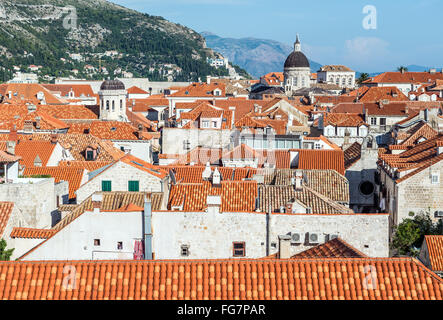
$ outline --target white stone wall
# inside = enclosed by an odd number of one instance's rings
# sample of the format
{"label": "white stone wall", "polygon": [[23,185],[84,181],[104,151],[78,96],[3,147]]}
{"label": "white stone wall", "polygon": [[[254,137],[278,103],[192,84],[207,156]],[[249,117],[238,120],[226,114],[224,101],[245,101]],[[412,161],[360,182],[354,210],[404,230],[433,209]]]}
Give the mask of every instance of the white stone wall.
{"label": "white stone wall", "polygon": [[[154,236],[153,241],[153,250],[157,259],[181,259],[180,250],[181,245],[189,245],[189,259],[215,259],[232,258],[232,250],[233,242],[239,241],[246,242],[246,258],[260,258],[266,256],[266,215],[259,213],[224,213],[220,214],[179,212],[154,212],[152,223]],[[270,228],[270,243],[277,243],[276,247],[271,248],[270,254],[276,253],[278,249],[278,236],[290,232],[302,233],[315,232],[321,234],[337,234],[347,242],[366,254],[373,257],[385,257],[389,256],[388,239],[388,215],[363,214],[359,215],[310,215],[272,214]],[[291,254],[296,254],[313,246],[302,244],[300,245],[291,245]]]}
{"label": "white stone wall", "polygon": [[117,149],[121,150],[122,146],[125,150],[125,152],[130,149],[130,152],[126,152],[136,157],[149,163],[153,163],[152,148],[152,140],[112,140],[113,144]]}
{"label": "white stone wall", "polygon": [[56,188],[54,182],[54,178],[46,178],[44,179],[17,179],[18,183],[8,184],[0,184],[0,201],[7,201],[14,202],[16,207],[20,211],[23,218],[23,223],[22,227],[37,228],[50,228],[52,225],[52,215],[56,210]]}
{"label": "white stone wall", "polygon": [[[397,190],[396,209],[397,222],[399,223],[406,218],[411,218],[408,213],[413,211],[416,215],[421,212],[429,212],[434,221],[439,220],[434,216],[435,211],[443,211],[443,185],[442,181],[443,177],[443,161],[441,161],[428,168],[397,184],[398,192]],[[430,175],[431,171],[440,173],[440,180],[438,184],[432,184]]]}
{"label": "white stone wall", "polygon": [[[266,215],[259,213],[227,213],[153,212],[152,220],[153,240],[153,250],[156,259],[215,259],[232,258],[233,242],[240,241],[246,243],[246,258],[261,258],[266,256]],[[94,259],[131,259],[135,241],[143,238],[142,212],[104,212],[98,213],[86,212],[23,259],[25,260],[71,260]],[[273,214],[270,223],[270,254],[278,252],[278,236],[292,232],[305,234],[315,232],[321,235],[337,234],[354,247],[372,257],[388,257],[388,215],[339,215]],[[291,245],[291,256],[314,246],[313,244]],[[181,256],[181,245],[188,245],[190,254],[187,258]],[[118,241],[123,242],[123,250],[117,250]],[[100,239],[100,246],[94,246],[94,239]]]}
{"label": "white stone wall", "polygon": [[[170,128],[164,128],[162,132],[162,153],[167,154],[184,154],[199,146],[210,148],[226,148],[230,143],[231,130],[207,129],[192,129]],[[190,150],[184,149],[184,141],[189,141]]]}
{"label": "white stone wall", "polygon": [[[126,112],[126,97],[127,93],[126,90],[105,90],[99,91],[100,101],[100,120],[109,120],[122,121],[127,119]],[[107,106],[109,102],[109,107]]]}
{"label": "white stone wall", "polygon": [[[134,245],[135,241],[143,238],[142,212],[104,212],[98,213],[90,212],[86,212],[74,220],[61,231],[56,234],[27,256],[23,260],[71,260],[122,259],[133,259]],[[123,249],[117,250],[117,242],[123,242]],[[94,239],[100,239],[100,246],[94,246]]]}
{"label": "white stone wall", "polygon": [[83,201],[88,197],[95,192],[102,191],[102,180],[111,181],[112,191],[128,191],[128,181],[139,181],[139,192],[162,192],[164,183],[161,179],[142,170],[122,162],[118,162],[81,186],[76,192],[77,198],[77,204]]}
{"label": "white stone wall", "polygon": [[355,86],[355,72],[345,71],[321,71],[317,72],[317,81],[320,82],[325,82],[338,85],[338,86],[348,88],[354,88]]}

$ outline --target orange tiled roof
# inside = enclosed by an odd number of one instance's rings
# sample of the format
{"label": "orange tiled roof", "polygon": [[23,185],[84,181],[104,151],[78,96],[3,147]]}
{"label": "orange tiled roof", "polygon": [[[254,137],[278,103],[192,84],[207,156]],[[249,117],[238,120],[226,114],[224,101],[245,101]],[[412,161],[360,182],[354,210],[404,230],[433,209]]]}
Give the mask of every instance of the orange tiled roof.
{"label": "orange tiled roof", "polygon": [[308,258],[363,258],[368,256],[356,249],[340,238],[336,238],[331,240],[295,255],[291,258],[307,259]]}
{"label": "orange tiled roof", "polygon": [[[210,84],[204,83],[194,83],[186,87],[180,89],[176,92],[170,95],[170,97],[225,97],[225,84],[215,82]],[[215,88],[221,90],[221,95],[217,96],[214,95]]]}
{"label": "orange tiled roof", "polygon": [[428,83],[432,82],[436,80],[443,80],[443,73],[438,73],[432,74],[428,72],[403,72],[405,73],[397,72],[385,72],[368,80],[367,83]]}
{"label": "orange tiled roof", "polygon": [[55,118],[65,120],[95,120],[99,118],[99,109],[95,106],[73,105],[41,105],[37,107],[37,110],[42,111]]}
{"label": "orange tiled roof", "polygon": [[70,84],[42,84],[43,87],[47,89],[51,92],[56,92],[60,94],[60,96],[66,99],[69,99],[69,92],[72,90],[74,94],[74,98],[85,97],[94,97],[95,95],[93,91],[91,86],[88,84],[78,84],[74,85]]}
{"label": "orange tiled roof", "polygon": [[8,202],[0,201],[0,240],[3,236],[3,233],[9,220],[14,207],[14,203],[12,202]]}
{"label": "orange tiled roof", "polygon": [[344,175],[345,171],[344,164],[344,154],[342,150],[319,150],[303,149],[298,150],[299,154],[299,160],[298,169],[332,169],[343,175]]}
{"label": "orange tiled roof", "polygon": [[45,130],[43,131],[54,130],[66,129],[70,126],[62,121],[52,116],[42,109],[37,107],[36,111],[30,112],[26,105],[16,105],[2,104],[0,107],[0,129],[9,130],[15,126],[17,130],[23,130],[26,122],[32,125],[33,130]]}
{"label": "orange tiled roof", "polygon": [[[57,98],[47,89],[43,86],[39,84],[33,84],[11,83],[8,84],[0,84],[0,94],[3,96],[2,103],[21,104],[28,102],[36,105],[41,103],[41,101],[37,99],[37,93],[42,92],[45,100],[46,104],[56,104],[60,105],[64,102]],[[12,95],[11,99],[9,99],[8,94],[10,91]]]}
{"label": "orange tiled roof", "polygon": [[68,181],[69,185],[69,198],[71,199],[76,198],[75,191],[80,187],[85,170],[81,168],[59,167],[26,167],[24,171],[23,175],[28,177],[36,175],[49,175],[54,178],[55,182],[57,183],[61,181]]}
{"label": "orange tiled roof", "polygon": [[168,205],[168,210],[175,206],[183,206],[183,211],[194,212],[204,211],[207,207],[207,195],[221,195],[221,212],[253,212],[255,209],[255,200],[257,196],[257,181],[221,181],[221,187],[213,186],[211,182],[205,181],[206,182],[195,184],[178,184],[171,187]]}
{"label": "orange tiled roof", "polygon": [[438,146],[443,144],[443,134],[439,134],[434,137],[410,147],[399,154],[379,153],[379,159],[378,164],[384,167],[396,169],[399,172],[408,171],[405,175],[395,180],[399,183],[435,164],[442,160],[443,160],[443,154],[436,155]]}
{"label": "orange tiled roof", "polygon": [[37,239],[46,239],[53,235],[55,232],[55,230],[49,229],[38,229],[30,228],[14,227],[10,235],[11,238],[16,238]]}
{"label": "orange tiled roof", "polygon": [[434,271],[443,271],[443,236],[441,235],[425,235],[425,241],[428,251],[431,268]]}
{"label": "orange tiled roof", "polygon": [[70,161],[60,161],[58,165],[60,167],[65,167],[80,168],[85,169],[90,172],[98,169],[108,165],[112,163],[112,161],[79,161],[73,160],[75,161],[68,160]]}
{"label": "orange tiled roof", "polygon": [[48,141],[40,141],[22,140],[18,140],[15,149],[15,154],[21,157],[20,164],[29,167],[34,166],[34,162],[38,156],[41,161],[42,166],[46,166],[48,161],[52,154],[56,145]]}
{"label": "orange tiled roof", "polygon": [[[88,133],[100,139],[109,140],[140,140],[137,135],[138,130],[133,126],[130,123],[117,121],[94,121],[90,122],[79,122],[71,124],[68,133],[88,134]],[[149,140],[142,135],[142,140]]]}
{"label": "orange tiled roof", "polygon": [[347,169],[349,168],[356,162],[361,158],[361,144],[355,141],[352,145],[345,150],[344,151],[345,168]]}
{"label": "orange tiled roof", "polygon": [[151,96],[151,97],[144,99],[131,99],[127,100],[127,105],[128,107],[132,107],[132,111],[135,112],[145,112],[149,111],[152,107],[168,107],[169,105],[169,101],[167,98],[163,97],[157,97]]}
{"label": "orange tiled roof", "polygon": [[[207,300],[272,300],[401,300],[405,299],[420,300],[443,300],[443,280],[434,274],[416,259],[408,258],[339,258],[333,259],[246,260],[201,260],[179,261],[67,261],[0,262],[0,299],[59,300],[115,300],[119,299],[150,300]],[[67,289],[63,287],[65,275],[63,271],[66,266],[75,267],[77,289]],[[363,282],[367,277],[367,265],[373,266],[376,276],[373,281]]]}
{"label": "orange tiled roof", "polygon": [[359,97],[359,101],[364,102],[375,102],[383,100],[396,101],[409,101],[409,98],[405,95],[396,87],[392,86],[393,87],[371,87]]}
{"label": "orange tiled roof", "polygon": [[119,160],[134,167],[149,173],[150,174],[162,179],[166,177],[168,174],[168,172],[161,168],[153,165],[142,160],[130,154],[128,154],[123,157]]}
{"label": "orange tiled roof", "polygon": [[20,160],[21,158],[20,156],[12,155],[2,150],[6,150],[6,143],[0,143],[0,162],[15,162]]}
{"label": "orange tiled roof", "polygon": [[133,86],[128,89],[127,88],[127,93],[130,94],[148,94],[148,92],[136,86]]}
{"label": "orange tiled roof", "polygon": [[368,125],[360,114],[340,113],[328,113],[324,114],[324,125],[325,127],[329,125],[340,127],[358,127],[363,125],[368,126]]}

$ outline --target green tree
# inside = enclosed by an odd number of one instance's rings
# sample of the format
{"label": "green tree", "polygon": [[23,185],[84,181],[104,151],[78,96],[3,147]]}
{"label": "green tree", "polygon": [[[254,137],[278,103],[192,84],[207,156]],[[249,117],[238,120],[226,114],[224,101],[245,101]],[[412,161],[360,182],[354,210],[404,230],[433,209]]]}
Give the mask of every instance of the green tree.
{"label": "green tree", "polygon": [[442,234],[443,228],[442,220],[434,224],[428,212],[425,214],[421,213],[416,215],[413,219],[405,219],[395,228],[395,232],[392,243],[392,248],[397,249],[400,255],[406,255],[415,256],[419,253],[417,249],[422,245],[425,235],[433,235]]}
{"label": "green tree", "polygon": [[1,239],[0,242],[0,261],[9,261],[12,254],[14,250],[15,249],[6,249],[7,245],[6,241],[3,239]]}
{"label": "green tree", "polygon": [[358,79],[357,78],[357,83],[360,84],[361,84],[365,81],[369,79],[369,74],[367,73],[362,73]]}
{"label": "green tree", "polygon": [[398,250],[399,254],[404,255],[409,255],[413,253],[412,245],[420,238],[421,232],[420,228],[414,220],[410,219],[404,219],[396,228],[394,237],[392,243],[392,247]]}
{"label": "green tree", "polygon": [[399,72],[403,72],[401,73],[405,72],[408,72],[408,68],[404,66],[401,66],[397,68],[398,73]]}

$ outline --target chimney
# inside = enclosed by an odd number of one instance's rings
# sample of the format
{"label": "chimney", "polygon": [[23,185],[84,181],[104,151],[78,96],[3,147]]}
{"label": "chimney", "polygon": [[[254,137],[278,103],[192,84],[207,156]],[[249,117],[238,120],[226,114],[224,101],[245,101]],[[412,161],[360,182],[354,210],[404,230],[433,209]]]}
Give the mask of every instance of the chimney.
{"label": "chimney", "polygon": [[216,167],[214,171],[212,174],[212,182],[213,186],[217,186],[221,184],[221,175],[218,169]]}
{"label": "chimney", "polygon": [[202,173],[202,179],[205,180],[209,180],[210,177],[212,173],[210,166],[210,164],[211,163],[207,162],[204,170]]}
{"label": "chimney", "polygon": [[11,99],[12,99],[12,91],[8,91],[8,98]]}
{"label": "chimney", "polygon": [[221,196],[219,195],[208,195],[207,198],[207,212],[209,213],[216,214],[221,213]]}
{"label": "chimney", "polygon": [[93,213],[99,213],[101,212],[101,208],[102,204],[103,196],[101,193],[94,193],[92,196],[92,197]]}
{"label": "chimney", "polygon": [[295,176],[293,181],[295,182],[295,190],[298,191],[302,191],[303,181],[303,174],[301,170],[296,170],[295,172]]}
{"label": "chimney", "polygon": [[232,121],[232,126],[234,125],[235,121],[235,115],[236,107],[234,106],[230,106],[229,109],[232,113],[232,119],[231,123]]}
{"label": "chimney", "polygon": [[279,259],[289,259],[290,257],[290,250],[291,242],[290,244],[291,238],[291,236],[289,235],[280,235],[278,236],[279,240]]}
{"label": "chimney", "polygon": [[10,154],[11,155],[15,155],[15,153],[16,141],[7,141],[6,146],[6,152]]}
{"label": "chimney", "polygon": [[144,249],[145,250],[144,255],[144,259],[147,260],[152,260],[153,258],[152,247],[152,226],[151,228],[152,213],[151,194],[147,194],[145,197],[144,201],[143,222]]}

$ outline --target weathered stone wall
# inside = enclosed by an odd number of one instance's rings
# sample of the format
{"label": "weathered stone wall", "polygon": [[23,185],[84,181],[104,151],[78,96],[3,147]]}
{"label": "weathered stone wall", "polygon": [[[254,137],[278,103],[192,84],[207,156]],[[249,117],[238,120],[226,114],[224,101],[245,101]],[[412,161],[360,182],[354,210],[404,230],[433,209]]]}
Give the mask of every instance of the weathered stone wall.
{"label": "weathered stone wall", "polygon": [[39,228],[50,228],[52,224],[52,215],[56,210],[56,188],[54,182],[54,178],[49,178],[45,179],[18,179],[19,183],[7,184],[0,184],[0,201],[7,201],[14,202],[16,207],[20,211],[24,221],[22,227]]}
{"label": "weathered stone wall", "polygon": [[[210,148],[226,148],[230,143],[231,130],[206,129],[192,129],[170,128],[164,128],[162,135],[162,153],[167,154],[184,154],[199,146]],[[184,150],[184,141],[189,141],[189,150]]]}
{"label": "weathered stone wall", "polygon": [[112,191],[128,191],[128,181],[139,181],[139,191],[154,192],[163,192],[161,179],[142,170],[119,161],[118,163],[104,171],[80,187],[76,192],[77,198],[77,204],[83,201],[93,193],[97,191],[102,191],[102,180],[111,181]]}
{"label": "weathered stone wall", "polygon": [[[181,245],[189,245],[190,255],[186,258],[211,259],[232,258],[233,242],[246,242],[246,258],[260,258],[266,256],[266,215],[258,213],[214,213],[154,212],[152,221],[153,231],[153,250],[157,259],[184,258],[180,254]],[[278,249],[278,236],[292,232],[305,234],[311,232],[315,232],[323,235],[336,234],[347,242],[368,255],[374,257],[385,257],[389,256],[388,239],[388,215],[366,214],[367,215],[354,214],[346,215],[272,214],[270,225],[270,254],[276,253]],[[291,254],[295,254],[310,248],[312,244],[302,244],[298,245],[291,245]]]}

